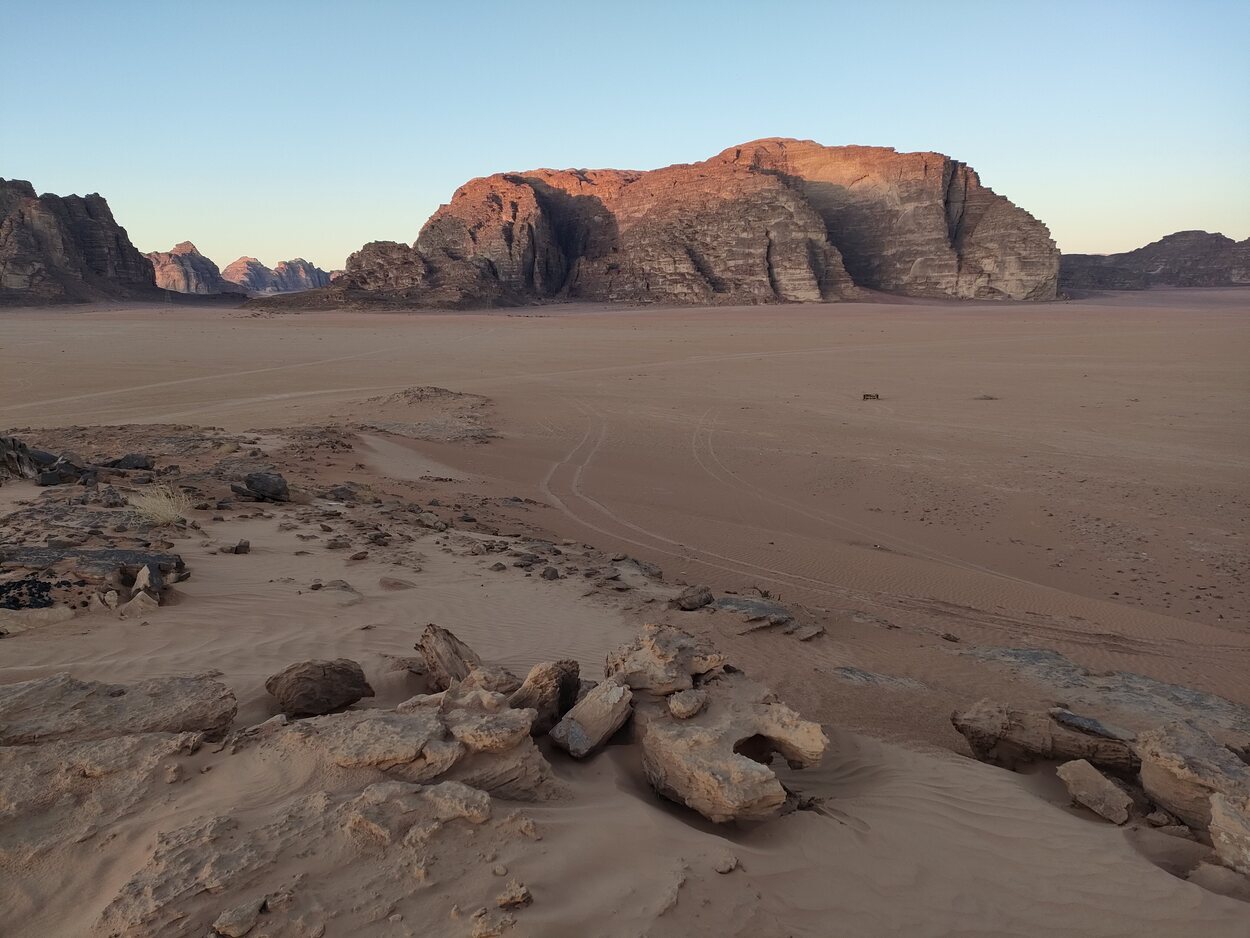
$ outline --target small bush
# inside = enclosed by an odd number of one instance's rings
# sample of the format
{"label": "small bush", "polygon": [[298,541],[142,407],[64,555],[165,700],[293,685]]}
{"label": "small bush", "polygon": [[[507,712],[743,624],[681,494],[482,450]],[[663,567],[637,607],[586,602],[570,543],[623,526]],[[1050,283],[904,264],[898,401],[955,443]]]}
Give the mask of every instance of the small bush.
{"label": "small bush", "polygon": [[166,485],[161,484],[152,486],[142,493],[133,495],[129,499],[132,508],[141,521],[156,525],[170,525],[184,522],[192,505],[191,499],[184,493],[173,489]]}

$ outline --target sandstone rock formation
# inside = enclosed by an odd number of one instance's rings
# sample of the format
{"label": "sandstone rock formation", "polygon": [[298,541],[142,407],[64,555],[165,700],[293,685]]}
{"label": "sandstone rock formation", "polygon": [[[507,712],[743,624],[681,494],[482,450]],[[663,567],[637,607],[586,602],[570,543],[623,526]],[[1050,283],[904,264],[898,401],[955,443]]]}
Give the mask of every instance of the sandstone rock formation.
{"label": "sandstone rock formation", "polygon": [[575,758],[584,758],[603,745],[624,725],[632,713],[632,690],[620,680],[607,679],[588,691],[551,731],[550,736],[554,743],[567,751]]}
{"label": "sandstone rock formation", "polygon": [[1064,763],[1058,767],[1057,773],[1075,802],[1080,804],[1113,823],[1121,825],[1128,821],[1137,805],[1132,795],[1123,783],[1105,775],[1084,759]]}
{"label": "sandstone rock formation", "polygon": [[1250,285],[1250,238],[1237,242],[1221,234],[1202,231],[1184,231],[1174,233],[1134,251],[1110,255],[1066,254],[1061,258],[1060,285],[1064,289],[1083,290],[1137,290],[1154,286],[1201,287]]}
{"label": "sandstone rock formation", "polygon": [[0,179],[0,305],[84,302],[100,299],[158,299],[152,264],[131,243],[125,229],[116,223],[105,199],[97,194],[85,196],[37,195],[28,181]]}
{"label": "sandstone rock formation", "polygon": [[1230,749],[1221,745],[1209,734],[1193,724],[1178,721],[1156,730],[1142,734],[1137,747],[1141,760],[1141,781],[1146,794],[1156,803],[1195,829],[1205,829],[1211,821],[1211,795],[1216,794],[1250,797],[1250,768]]}
{"label": "sandstone rock formation", "polygon": [[40,742],[97,740],[129,734],[201,732],[208,738],[219,738],[228,729],[238,710],[234,694],[222,684],[207,677],[183,677],[155,678],[129,685],[118,685],[76,680],[66,672],[54,676],[0,687],[0,747]]}
{"label": "sandstone rock formation", "polygon": [[1116,773],[1127,774],[1138,768],[1139,760],[1131,741],[1106,732],[1096,721],[1084,721],[1079,728],[1052,712],[1017,710],[987,699],[952,715],[952,724],[966,739],[977,759],[1010,768],[1038,760],[1085,760],[1093,765]]}
{"label": "sandstone rock formation", "polygon": [[185,241],[176,245],[168,252],[153,252],[146,255],[153,265],[155,272],[156,284],[159,288],[181,293],[205,295],[226,294],[246,294],[245,290],[237,284],[223,279],[220,270],[214,262],[200,253],[193,243]]}
{"label": "sandstone rock formation", "polygon": [[349,302],[375,300],[439,306],[509,305],[557,300],[737,304],[854,299],[860,286],[915,296],[993,299],[1050,299],[1055,295],[1059,255],[1043,223],[983,186],[968,166],[936,153],[899,153],[887,148],[821,146],[811,141],[768,139],[734,147],[707,161],[646,172],[615,170],[543,170],[501,174],[469,181],[428,220],[414,245],[374,241],[351,256],[329,299]]}
{"label": "sandstone rock formation", "polygon": [[329,273],[301,258],[279,262],[273,269],[269,268],[253,257],[239,257],[220,273],[224,280],[247,292],[255,294],[270,294],[296,292],[327,286],[331,283]]}

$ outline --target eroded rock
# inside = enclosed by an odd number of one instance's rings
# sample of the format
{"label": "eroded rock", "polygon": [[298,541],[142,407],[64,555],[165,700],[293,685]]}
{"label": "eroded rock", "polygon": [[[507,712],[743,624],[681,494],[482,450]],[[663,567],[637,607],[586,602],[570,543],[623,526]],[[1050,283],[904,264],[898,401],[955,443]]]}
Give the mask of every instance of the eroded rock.
{"label": "eroded rock", "polygon": [[1055,718],[1047,712],[1016,710],[1005,705],[985,699],[965,710],[955,712],[951,718],[953,725],[965,738],[977,759],[1010,768],[1038,760],[1085,760],[1100,768],[1124,775],[1132,773],[1138,767],[1138,758],[1130,743],[1122,739],[1085,732]]}
{"label": "eroded rock", "polygon": [[609,654],[605,665],[605,677],[620,674],[625,683],[634,690],[663,695],[692,688],[695,677],[707,674],[725,665],[725,657],[708,643],[672,627],[648,624],[634,643],[617,649]]}
{"label": "eroded rock", "polygon": [[601,682],[583,696],[549,733],[554,743],[567,751],[575,758],[584,758],[602,746],[622,727],[632,714],[632,690],[619,678],[614,677]]}
{"label": "eroded rock", "polygon": [[1210,798],[1215,793],[1236,796],[1250,795],[1250,768],[1229,749],[1221,745],[1208,733],[1190,723],[1179,721],[1140,735],[1136,748],[1141,760],[1141,782],[1146,793],[1154,802],[1197,830],[1206,830],[1211,819]]}
{"label": "eroded rock", "polygon": [[533,735],[542,735],[549,732],[573,706],[578,696],[580,667],[577,661],[564,659],[559,661],[542,663],[533,667],[522,684],[509,698],[509,705],[515,708],[529,708],[535,710],[537,715],[533,722],[532,731]]}
{"label": "eroded rock", "polygon": [[481,665],[481,659],[473,650],[449,631],[431,623],[425,629],[415,647],[425,659],[428,673],[436,689],[444,690],[452,684],[464,680],[473,669]]}
{"label": "eroded rock", "polygon": [[1064,783],[1073,800],[1116,825],[1125,824],[1133,814],[1136,802],[1123,784],[1105,775],[1086,760],[1074,760],[1058,767],[1057,774]]}
{"label": "eroded rock", "polygon": [[295,663],[267,679],[265,683],[266,690],[277,699],[280,710],[289,716],[309,716],[326,714],[350,705],[365,697],[371,697],[375,694],[358,663],[349,659],[313,660]]}

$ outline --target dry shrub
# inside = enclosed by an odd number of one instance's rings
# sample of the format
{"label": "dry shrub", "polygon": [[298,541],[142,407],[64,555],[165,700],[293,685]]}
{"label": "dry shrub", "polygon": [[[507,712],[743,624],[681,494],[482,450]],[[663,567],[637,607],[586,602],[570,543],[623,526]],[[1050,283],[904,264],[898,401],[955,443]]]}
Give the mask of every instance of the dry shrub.
{"label": "dry shrub", "polygon": [[129,501],[131,507],[141,520],[156,525],[170,525],[185,521],[193,502],[185,493],[162,483],[150,487],[141,493],[130,496]]}

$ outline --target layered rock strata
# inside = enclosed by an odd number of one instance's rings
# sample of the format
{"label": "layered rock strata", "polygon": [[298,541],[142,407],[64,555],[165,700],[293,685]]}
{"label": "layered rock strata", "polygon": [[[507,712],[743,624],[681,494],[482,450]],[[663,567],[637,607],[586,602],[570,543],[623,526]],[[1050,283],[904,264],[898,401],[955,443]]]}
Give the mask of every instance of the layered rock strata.
{"label": "layered rock strata", "polygon": [[132,245],[125,229],[117,224],[105,199],[97,194],[78,196],[37,195],[30,182],[0,179],[0,305],[82,302],[103,299],[153,299],[157,297],[153,265]]}
{"label": "layered rock strata", "polygon": [[1059,254],[1044,224],[984,186],[968,166],[937,153],[899,153],[889,148],[825,147],[810,141],[767,139],[732,148],[707,161],[650,171],[544,169],[475,179],[460,188],[427,222],[414,245],[374,241],[351,256],[334,290],[341,301],[377,299],[436,306],[512,305],[557,300],[725,304],[824,301],[855,298],[861,287],[925,297],[1044,300],[1055,297]]}

